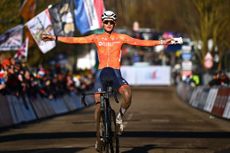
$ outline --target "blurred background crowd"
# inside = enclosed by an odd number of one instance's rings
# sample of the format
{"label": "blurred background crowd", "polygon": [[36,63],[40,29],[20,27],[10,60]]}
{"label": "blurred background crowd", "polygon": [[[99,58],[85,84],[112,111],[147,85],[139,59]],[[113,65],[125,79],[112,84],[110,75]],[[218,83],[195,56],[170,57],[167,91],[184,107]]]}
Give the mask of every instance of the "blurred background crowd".
{"label": "blurred background crowd", "polygon": [[77,72],[73,73],[69,71],[65,68],[57,64],[52,67],[44,67],[40,64],[39,67],[32,67],[28,66],[25,62],[16,61],[13,57],[9,59],[4,59],[0,67],[0,93],[4,95],[9,94],[17,96],[27,96],[30,98],[36,98],[37,95],[51,99],[63,96],[64,94],[68,94],[71,92],[77,94],[81,94],[82,91],[88,90],[92,89],[94,80],[94,76],[92,70],[78,70]]}

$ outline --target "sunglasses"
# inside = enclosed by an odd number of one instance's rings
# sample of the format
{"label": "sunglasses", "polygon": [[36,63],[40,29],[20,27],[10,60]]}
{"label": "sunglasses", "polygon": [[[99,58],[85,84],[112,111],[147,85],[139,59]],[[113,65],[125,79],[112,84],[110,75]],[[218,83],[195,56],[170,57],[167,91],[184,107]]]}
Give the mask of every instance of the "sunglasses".
{"label": "sunglasses", "polygon": [[107,20],[103,22],[105,25],[106,23],[106,25],[110,23],[110,25],[114,25],[115,23],[116,22],[112,21]]}

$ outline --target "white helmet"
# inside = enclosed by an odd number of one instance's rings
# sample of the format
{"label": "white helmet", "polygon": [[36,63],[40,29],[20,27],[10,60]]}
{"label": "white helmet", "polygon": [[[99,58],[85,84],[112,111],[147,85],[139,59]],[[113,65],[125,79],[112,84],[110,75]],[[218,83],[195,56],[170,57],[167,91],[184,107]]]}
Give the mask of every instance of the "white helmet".
{"label": "white helmet", "polygon": [[115,21],[117,20],[117,16],[116,15],[113,11],[108,11],[110,10],[106,11],[102,14],[101,20],[102,18],[102,21],[106,20],[110,20]]}

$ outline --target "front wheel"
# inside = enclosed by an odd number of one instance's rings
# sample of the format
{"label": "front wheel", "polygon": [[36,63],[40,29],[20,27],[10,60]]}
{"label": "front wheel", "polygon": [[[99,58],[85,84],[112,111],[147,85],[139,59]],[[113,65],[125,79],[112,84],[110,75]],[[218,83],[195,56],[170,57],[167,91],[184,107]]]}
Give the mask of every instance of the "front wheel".
{"label": "front wheel", "polygon": [[116,116],[114,110],[111,110],[111,129],[112,135],[111,133],[112,137],[112,142],[111,146],[113,146],[114,152],[115,153],[119,153],[119,138],[118,131],[118,127],[116,123]]}
{"label": "front wheel", "polygon": [[[101,147],[99,152],[110,153],[119,153],[119,142],[118,129],[116,123],[116,118],[114,110],[111,110],[110,114],[107,119],[107,122],[103,115],[100,115],[99,129],[100,141]],[[101,114],[105,113],[103,112],[101,112]]]}

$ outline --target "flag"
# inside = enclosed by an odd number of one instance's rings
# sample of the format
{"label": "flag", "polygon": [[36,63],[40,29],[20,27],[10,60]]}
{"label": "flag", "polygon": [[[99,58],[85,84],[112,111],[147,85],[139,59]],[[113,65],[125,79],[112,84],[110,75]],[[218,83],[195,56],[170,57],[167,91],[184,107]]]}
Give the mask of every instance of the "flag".
{"label": "flag", "polygon": [[27,60],[28,52],[28,48],[29,38],[27,37],[25,41],[20,48],[19,48],[14,56],[15,59],[21,60],[25,59],[23,60]]}
{"label": "flag", "polygon": [[104,5],[103,0],[75,0],[75,12],[74,10],[75,23],[81,34],[84,34],[90,31],[98,29],[102,27],[101,15],[103,14],[104,10]]}
{"label": "flag", "polygon": [[20,9],[20,15],[23,17],[24,21],[28,21],[30,19],[35,16],[36,3],[35,0],[24,0],[24,1]]}
{"label": "flag", "polygon": [[[19,12],[22,17],[24,20],[24,22],[26,22],[35,16],[36,4],[36,0],[24,0]],[[29,46],[35,45],[34,44],[35,42],[33,41],[33,37],[31,36],[29,31],[27,30],[29,29],[25,29],[24,34],[25,32],[25,37],[28,37],[29,39]]]}
{"label": "flag", "polygon": [[60,36],[73,36],[75,31],[74,20],[74,1],[72,0],[62,0],[61,2],[56,4],[49,9],[49,14],[50,12],[51,19],[54,29],[54,31],[55,35]]}
{"label": "flag", "polygon": [[54,35],[54,31],[51,23],[50,16],[48,9],[46,9],[30,20],[26,23],[26,25],[28,28],[31,34],[38,46],[42,52],[42,53],[46,53],[50,50],[54,48],[56,46],[56,42],[54,41],[48,41],[46,42],[41,40],[40,35],[43,33],[47,33],[53,35]]}
{"label": "flag", "polygon": [[10,29],[4,33],[5,34],[0,35],[0,51],[3,50],[1,51],[15,50],[19,49],[22,44],[22,39],[23,29],[23,25],[19,25],[15,27]]}

